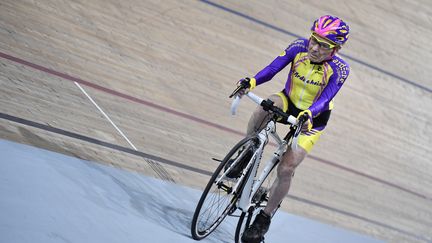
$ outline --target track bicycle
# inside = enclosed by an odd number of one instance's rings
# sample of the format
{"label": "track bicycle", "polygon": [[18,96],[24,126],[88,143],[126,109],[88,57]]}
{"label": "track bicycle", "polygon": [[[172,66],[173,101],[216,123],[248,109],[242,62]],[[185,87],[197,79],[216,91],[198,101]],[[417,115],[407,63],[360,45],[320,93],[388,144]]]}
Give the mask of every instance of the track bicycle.
{"label": "track bicycle", "polygon": [[[307,115],[299,118],[289,115],[273,104],[271,100],[265,100],[250,92],[244,94],[257,104],[261,105],[264,110],[268,112],[270,118],[261,130],[250,136],[247,136],[237,143],[228,153],[216,169],[203,192],[195,210],[192,221],[191,232],[193,239],[198,240],[202,240],[214,231],[227,216],[235,216],[239,217],[235,233],[235,242],[239,243],[244,230],[250,225],[258,212],[267,205],[269,188],[263,187],[264,183],[271,185],[269,176],[279,162],[281,157],[286,150],[288,146],[296,147],[298,135],[300,134],[303,123],[308,119]],[[265,146],[268,144],[270,135],[276,141],[277,147],[271,158],[265,162],[263,169],[258,173]],[[276,122],[281,119],[291,126],[289,131],[282,140],[276,132]],[[243,87],[239,86],[231,95],[230,98],[234,96],[231,108],[232,113],[235,114],[240,101],[240,97],[238,93]],[[234,169],[240,167],[241,171],[234,177],[230,174]],[[240,216],[233,213],[240,211]],[[248,156],[245,163],[246,156]]]}

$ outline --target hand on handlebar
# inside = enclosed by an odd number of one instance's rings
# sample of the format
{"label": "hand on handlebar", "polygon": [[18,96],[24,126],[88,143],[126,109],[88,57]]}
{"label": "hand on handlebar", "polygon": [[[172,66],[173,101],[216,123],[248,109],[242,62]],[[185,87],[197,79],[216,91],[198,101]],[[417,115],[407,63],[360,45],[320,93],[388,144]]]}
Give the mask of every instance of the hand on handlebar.
{"label": "hand on handlebar", "polygon": [[234,91],[229,97],[231,98],[236,95],[238,95],[240,98],[251,90],[256,86],[256,80],[253,78],[251,79],[247,77],[242,79],[237,82],[237,87]]}
{"label": "hand on handlebar", "polygon": [[306,116],[307,116],[307,120],[303,123],[302,130],[302,132],[308,132],[312,130],[312,114],[310,110],[304,110],[298,114],[297,119],[298,121],[301,117]]}
{"label": "hand on handlebar", "polygon": [[241,89],[237,92],[237,96],[238,95],[241,97],[245,94],[251,90],[251,79],[247,77],[242,79],[237,82],[237,87],[241,87]]}

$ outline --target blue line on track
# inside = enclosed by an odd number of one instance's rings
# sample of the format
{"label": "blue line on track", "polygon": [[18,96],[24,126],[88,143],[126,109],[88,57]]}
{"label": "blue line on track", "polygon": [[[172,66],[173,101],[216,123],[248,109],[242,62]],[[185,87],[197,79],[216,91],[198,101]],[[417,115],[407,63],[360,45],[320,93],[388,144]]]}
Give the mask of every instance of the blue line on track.
{"label": "blue line on track", "polygon": [[[233,14],[246,19],[263,26],[271,29],[288,35],[297,38],[303,37],[294,33],[281,28],[258,19],[237,11],[221,5],[212,2],[207,0],[199,0],[202,2],[217,8]],[[375,66],[359,59],[348,55],[342,54],[338,54],[343,57],[359,64],[367,67],[401,81],[409,84],[426,91],[432,93],[432,88],[427,87],[405,78],[398,75]]]}
{"label": "blue line on track", "polygon": [[[173,166],[198,173],[204,175],[211,176],[212,172],[205,170],[196,168],[188,165],[173,161],[135,150],[118,145],[99,140],[94,138],[83,135],[47,125],[30,120],[25,119],[0,112],[0,119],[4,119],[24,125],[29,126],[50,132],[81,140],[90,143],[131,154],[141,157],[145,159],[149,159],[157,162]],[[293,195],[287,195],[291,199],[332,211],[346,216],[354,218],[376,225],[398,232],[423,241],[429,241],[424,237],[387,224],[346,211],[326,205]]]}

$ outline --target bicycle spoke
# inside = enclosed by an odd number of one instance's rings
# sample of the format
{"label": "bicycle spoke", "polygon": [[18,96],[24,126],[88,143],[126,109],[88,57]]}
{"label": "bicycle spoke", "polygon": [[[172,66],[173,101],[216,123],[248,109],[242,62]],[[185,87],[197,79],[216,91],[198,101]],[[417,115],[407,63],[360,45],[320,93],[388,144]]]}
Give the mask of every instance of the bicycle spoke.
{"label": "bicycle spoke", "polygon": [[236,145],[227,155],[216,170],[207,185],[196,208],[192,222],[192,226],[191,230],[193,238],[197,240],[203,239],[207,236],[223,221],[226,216],[231,214],[236,210],[235,205],[238,199],[238,192],[233,190],[240,190],[243,177],[228,177],[229,168],[235,166],[239,159],[243,157],[245,153],[242,153],[244,149],[250,147],[253,142],[252,138],[245,138]]}
{"label": "bicycle spoke", "polygon": [[227,209],[230,204],[231,206],[233,199],[232,201],[234,195],[230,195],[231,190],[233,186],[226,185],[224,181],[222,181],[208,194],[206,199],[203,204],[200,214],[201,221],[200,224],[199,229],[203,229],[202,232],[206,229],[211,228],[214,224],[218,222],[217,218],[221,215],[223,215]]}

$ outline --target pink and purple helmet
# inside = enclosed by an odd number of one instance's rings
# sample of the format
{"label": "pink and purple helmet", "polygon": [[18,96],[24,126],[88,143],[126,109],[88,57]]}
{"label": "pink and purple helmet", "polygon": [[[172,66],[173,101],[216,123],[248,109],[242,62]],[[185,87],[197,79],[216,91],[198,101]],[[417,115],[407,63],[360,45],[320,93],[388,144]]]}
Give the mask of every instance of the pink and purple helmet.
{"label": "pink and purple helmet", "polygon": [[349,32],[349,27],[344,21],[337,17],[329,15],[325,15],[317,19],[313,24],[311,30],[320,36],[328,39],[332,41],[338,45],[342,45],[348,40]]}

